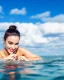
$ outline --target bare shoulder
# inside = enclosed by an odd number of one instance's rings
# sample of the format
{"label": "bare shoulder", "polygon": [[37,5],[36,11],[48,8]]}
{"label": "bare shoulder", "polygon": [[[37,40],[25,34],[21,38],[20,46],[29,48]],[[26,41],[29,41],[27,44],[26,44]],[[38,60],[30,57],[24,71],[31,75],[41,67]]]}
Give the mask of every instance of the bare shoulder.
{"label": "bare shoulder", "polygon": [[24,48],[20,47],[19,46],[19,50],[22,50]]}
{"label": "bare shoulder", "polygon": [[25,48],[19,47],[19,51],[21,51],[24,55],[31,54],[32,54],[30,51]]}
{"label": "bare shoulder", "polygon": [[4,50],[0,50],[0,55],[3,51]]}
{"label": "bare shoulder", "polygon": [[2,57],[3,50],[0,50],[0,60]]}
{"label": "bare shoulder", "polygon": [[21,55],[24,55],[25,53],[25,49],[21,47],[18,48],[18,53],[19,51]]}
{"label": "bare shoulder", "polygon": [[19,47],[19,50],[24,51],[26,51],[26,49],[21,47]]}

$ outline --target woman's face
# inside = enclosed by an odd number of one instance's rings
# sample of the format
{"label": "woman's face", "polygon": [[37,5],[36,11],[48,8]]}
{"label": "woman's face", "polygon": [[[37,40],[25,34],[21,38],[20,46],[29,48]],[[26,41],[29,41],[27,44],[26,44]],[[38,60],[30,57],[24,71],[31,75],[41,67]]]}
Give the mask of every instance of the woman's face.
{"label": "woman's face", "polygon": [[13,53],[18,49],[19,41],[20,40],[19,36],[9,36],[5,39],[7,40],[3,42],[5,42],[5,47],[8,52],[8,53],[12,54]]}

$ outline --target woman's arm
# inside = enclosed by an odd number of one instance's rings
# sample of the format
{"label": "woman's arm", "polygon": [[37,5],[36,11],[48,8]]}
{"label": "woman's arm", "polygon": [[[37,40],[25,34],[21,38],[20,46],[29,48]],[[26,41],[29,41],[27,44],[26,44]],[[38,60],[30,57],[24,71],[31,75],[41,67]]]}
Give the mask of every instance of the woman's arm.
{"label": "woman's arm", "polygon": [[2,56],[0,52],[0,59],[2,59]]}
{"label": "woman's arm", "polygon": [[2,52],[0,49],[0,59],[3,59]]}
{"label": "woman's arm", "polygon": [[34,54],[27,50],[23,48],[21,48],[19,49],[23,52],[23,56],[27,58],[29,60],[41,60],[43,59],[39,56],[35,54]]}

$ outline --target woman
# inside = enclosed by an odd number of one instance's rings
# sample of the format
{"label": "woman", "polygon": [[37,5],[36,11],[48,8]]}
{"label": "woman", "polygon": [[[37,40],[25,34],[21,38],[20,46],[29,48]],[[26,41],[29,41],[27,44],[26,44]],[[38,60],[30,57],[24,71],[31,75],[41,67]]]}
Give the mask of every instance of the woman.
{"label": "woman", "polygon": [[10,59],[15,60],[23,60],[27,61],[34,60],[41,60],[42,58],[34,54],[33,54],[27,50],[23,48],[19,47],[20,33],[17,29],[18,28],[14,25],[12,25],[8,28],[10,29],[7,29],[4,35],[4,40],[5,48],[4,49],[0,51],[0,59],[5,59],[6,60]]}

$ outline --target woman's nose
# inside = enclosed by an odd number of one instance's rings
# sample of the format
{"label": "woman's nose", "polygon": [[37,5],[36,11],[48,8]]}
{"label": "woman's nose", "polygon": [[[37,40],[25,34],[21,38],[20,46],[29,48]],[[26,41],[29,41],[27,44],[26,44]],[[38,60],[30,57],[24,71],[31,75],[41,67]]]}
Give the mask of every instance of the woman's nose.
{"label": "woman's nose", "polygon": [[12,48],[15,49],[15,45],[13,45]]}

